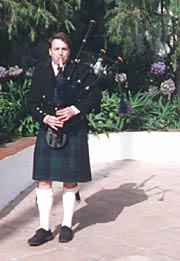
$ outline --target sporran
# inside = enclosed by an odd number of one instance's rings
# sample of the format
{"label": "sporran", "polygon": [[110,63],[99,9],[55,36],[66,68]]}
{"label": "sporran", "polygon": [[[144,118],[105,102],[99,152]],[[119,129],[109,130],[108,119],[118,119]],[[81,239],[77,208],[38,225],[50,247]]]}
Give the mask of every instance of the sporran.
{"label": "sporran", "polygon": [[67,143],[68,139],[68,137],[67,133],[59,132],[61,131],[56,131],[49,127],[46,132],[46,139],[47,145],[53,149],[60,149],[64,147]]}

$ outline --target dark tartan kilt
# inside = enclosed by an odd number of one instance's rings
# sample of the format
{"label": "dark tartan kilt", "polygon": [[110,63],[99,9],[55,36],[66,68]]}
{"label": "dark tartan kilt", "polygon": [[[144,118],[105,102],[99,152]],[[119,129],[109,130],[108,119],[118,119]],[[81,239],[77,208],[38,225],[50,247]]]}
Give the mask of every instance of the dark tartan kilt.
{"label": "dark tartan kilt", "polygon": [[82,125],[74,131],[68,132],[68,142],[66,146],[60,149],[53,149],[48,146],[46,142],[45,137],[46,131],[41,127],[38,134],[34,152],[34,156],[33,177],[34,180],[48,180],[52,181],[73,182],[86,182],[91,180],[91,173],[89,156],[88,143],[87,136],[86,125],[83,121],[79,124]]}

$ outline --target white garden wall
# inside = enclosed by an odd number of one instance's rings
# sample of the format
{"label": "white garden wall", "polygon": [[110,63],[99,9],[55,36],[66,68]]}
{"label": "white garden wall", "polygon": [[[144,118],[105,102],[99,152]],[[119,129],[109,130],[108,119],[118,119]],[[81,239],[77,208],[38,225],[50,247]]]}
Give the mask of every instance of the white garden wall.
{"label": "white garden wall", "polygon": [[32,178],[32,168],[33,156],[32,158],[33,152],[33,146],[31,146],[27,148],[20,151],[13,155],[9,156],[5,158],[0,161],[0,210],[2,209],[11,201],[24,190],[33,183]]}
{"label": "white garden wall", "polygon": [[90,135],[89,140],[91,162],[107,162],[117,160],[128,160],[126,159],[134,160],[157,161],[175,161],[180,162],[180,132],[123,132],[119,133],[110,133],[108,138],[107,134],[102,134],[98,136]]}

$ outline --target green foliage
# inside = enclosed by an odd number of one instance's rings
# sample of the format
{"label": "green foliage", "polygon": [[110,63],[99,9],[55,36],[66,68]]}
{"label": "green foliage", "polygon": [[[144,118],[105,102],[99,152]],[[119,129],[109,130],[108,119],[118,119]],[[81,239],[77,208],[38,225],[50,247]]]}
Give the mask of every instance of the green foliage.
{"label": "green foliage", "polygon": [[179,17],[180,9],[180,1],[178,0],[172,0],[174,1],[170,1],[170,8],[172,12],[171,13],[171,23],[169,37],[171,37],[173,39],[174,43],[172,47],[172,58],[173,68],[175,72],[178,68],[178,62],[180,58],[180,36],[179,38],[180,32],[180,15]]}
{"label": "green foliage", "polygon": [[102,100],[101,113],[96,115],[90,114],[88,118],[90,133],[94,133],[113,132],[130,130],[132,131],[149,130],[159,130],[180,129],[180,121],[179,116],[180,110],[179,105],[180,101],[180,97],[178,96],[171,97],[171,100],[168,100],[167,97],[162,94],[158,94],[157,96],[153,96],[146,92],[137,92],[134,96],[130,95],[130,102],[133,109],[132,113],[127,117],[120,117],[117,112],[118,110],[119,99],[118,95],[114,93],[111,97],[108,92],[104,90]]}
{"label": "green foliage", "polygon": [[166,97],[160,96],[158,100],[154,104],[154,105],[148,113],[148,120],[145,125],[145,128],[151,130],[161,130],[178,129],[180,128],[180,124],[179,115],[180,110],[178,104],[180,100],[179,97],[175,97],[172,101],[170,101],[164,98]]}
{"label": "green foliage", "polygon": [[109,93],[106,89],[103,93],[102,101],[101,106],[101,111],[99,114],[95,115],[91,113],[88,115],[88,119],[89,127],[90,132],[95,132],[99,133],[111,131],[117,131],[121,130],[120,118],[117,115],[117,108],[119,99],[116,93],[114,93],[111,95],[109,95]]}
{"label": "green foliage", "polygon": [[[155,60],[160,55],[162,59],[166,56],[168,63],[172,66],[174,75],[177,69],[180,57],[180,19],[179,15],[180,11],[180,4],[179,0],[156,0],[148,1],[144,0],[140,1],[139,0],[131,1],[132,0],[125,1],[121,0],[117,1],[106,0],[107,8],[106,7],[105,25],[108,42],[120,47],[121,52],[126,59],[129,60],[128,69],[132,68],[131,58],[132,56],[137,57],[136,61],[138,64],[138,55],[145,56],[145,60],[151,62],[150,60]],[[143,79],[143,74],[140,73],[137,75],[136,67],[134,71],[131,75],[133,81],[142,77]],[[142,71],[144,67],[142,63],[141,68],[137,68]],[[180,88],[180,82],[177,83],[177,88]],[[135,88],[137,89],[138,81]],[[148,62],[146,62],[146,66],[148,66]],[[133,74],[136,74],[133,79]],[[144,85],[141,80],[141,85]]]}
{"label": "green foliage", "polygon": [[[107,5],[106,12],[106,23],[107,33],[109,40],[117,44],[121,43],[124,47],[126,52],[132,41],[135,42],[138,35],[148,38],[148,40],[151,44],[156,43],[157,37],[161,37],[162,42],[169,40],[169,34],[172,29],[179,30],[179,21],[178,16],[180,9],[178,2],[180,0],[173,0],[171,1],[167,0],[159,1],[155,0],[149,1],[144,0],[140,1],[139,0],[133,1],[130,0],[126,1],[120,0],[115,2],[115,4],[112,4],[113,1],[106,0]],[[176,24],[173,23],[174,19],[176,20]]]}
{"label": "green foliage", "polygon": [[18,137],[25,136],[30,136],[35,134],[37,130],[38,126],[37,125],[28,114],[26,107],[26,103],[27,95],[29,91],[30,80],[26,80],[25,79],[23,83],[19,83],[11,80],[7,83],[8,90],[4,92],[1,88],[0,91],[0,144],[5,142],[7,141],[11,141]]}
{"label": "green foliage", "polygon": [[133,113],[130,116],[129,122],[127,126],[125,126],[129,129],[136,130],[160,130],[179,129],[180,127],[179,112],[180,112],[179,105],[179,101],[180,101],[179,97],[174,96],[171,100],[171,101],[161,94],[159,94],[155,97],[152,96],[147,93],[142,93],[138,92],[131,100],[133,109]]}
{"label": "green foliage", "polygon": [[155,0],[150,2],[145,0],[143,1],[121,1],[123,0],[117,1],[113,6],[112,1],[106,0],[107,3],[106,16],[105,15],[106,23],[107,35],[110,42],[117,44],[121,44],[123,48],[123,55],[125,56],[135,48],[137,37],[140,36],[145,37],[145,33],[147,33],[147,29],[151,39],[153,43],[155,39],[157,39],[159,32],[152,24],[156,24],[158,28],[161,21],[160,17],[156,15],[157,10],[159,5],[158,1]]}
{"label": "green foliage", "polygon": [[33,136],[37,135],[37,134],[39,127],[39,123],[34,120],[33,120],[32,116],[31,116],[27,114],[24,118],[25,119],[20,120],[18,128],[18,133],[22,135],[20,136]]}
{"label": "green foliage", "polygon": [[73,20],[74,12],[80,9],[81,0],[67,0],[69,1],[59,0],[48,1],[40,0],[24,0],[20,1],[16,0],[1,0],[0,9],[1,22],[0,29],[5,34],[7,34],[9,40],[22,36],[27,35],[29,39],[33,42],[36,38],[46,34],[53,29],[57,31],[63,27],[69,32],[74,30]]}

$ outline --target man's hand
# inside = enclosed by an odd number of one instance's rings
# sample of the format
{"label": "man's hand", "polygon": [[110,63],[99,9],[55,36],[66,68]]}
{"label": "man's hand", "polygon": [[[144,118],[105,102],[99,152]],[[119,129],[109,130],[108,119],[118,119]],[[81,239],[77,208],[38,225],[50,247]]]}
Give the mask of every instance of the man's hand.
{"label": "man's hand", "polygon": [[62,128],[63,126],[63,121],[61,121],[58,117],[49,115],[47,115],[44,119],[44,123],[48,125],[53,129],[57,131],[59,129],[57,128]]}
{"label": "man's hand", "polygon": [[56,115],[58,119],[60,122],[64,122],[68,120],[75,115],[75,114],[74,110],[70,107],[67,107],[56,111]]}

